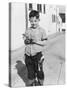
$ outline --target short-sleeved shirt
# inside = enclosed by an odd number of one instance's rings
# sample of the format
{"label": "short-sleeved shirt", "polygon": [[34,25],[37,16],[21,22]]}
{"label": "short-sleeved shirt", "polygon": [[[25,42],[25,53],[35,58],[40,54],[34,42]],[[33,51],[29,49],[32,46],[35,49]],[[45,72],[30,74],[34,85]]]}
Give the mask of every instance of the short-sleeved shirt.
{"label": "short-sleeved shirt", "polygon": [[[37,29],[29,28],[27,31],[26,29],[25,35],[30,39],[34,39],[32,40],[36,42],[39,41],[43,41],[41,40],[46,38],[46,34],[44,29],[40,27],[35,28]],[[38,52],[42,52],[43,48],[44,47],[39,45],[33,44],[29,44],[25,46],[25,52],[28,56],[32,55],[33,56],[37,54]]]}

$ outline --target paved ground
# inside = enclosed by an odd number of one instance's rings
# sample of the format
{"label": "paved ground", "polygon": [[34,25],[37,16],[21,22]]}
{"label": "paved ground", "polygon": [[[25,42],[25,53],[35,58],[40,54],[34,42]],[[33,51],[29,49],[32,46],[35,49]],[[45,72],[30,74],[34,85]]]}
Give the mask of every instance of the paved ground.
{"label": "paved ground", "polygon": [[[65,34],[63,33],[57,33],[57,34],[50,36],[49,37],[48,45],[44,47],[44,51],[43,51],[45,58],[45,60],[43,64],[43,68],[45,76],[44,85],[49,85],[64,84],[65,82]],[[28,83],[27,72],[26,65],[25,67],[24,60],[24,46],[22,47],[17,50],[12,52],[11,55],[11,77],[12,87],[21,87]]]}

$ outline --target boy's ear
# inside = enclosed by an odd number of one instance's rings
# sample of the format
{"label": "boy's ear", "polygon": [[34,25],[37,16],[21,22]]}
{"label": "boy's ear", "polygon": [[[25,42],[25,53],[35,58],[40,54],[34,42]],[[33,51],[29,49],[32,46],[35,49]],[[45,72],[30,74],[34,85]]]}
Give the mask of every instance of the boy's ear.
{"label": "boy's ear", "polygon": [[29,22],[31,19],[32,18],[29,18]]}
{"label": "boy's ear", "polygon": [[40,19],[39,20],[40,22]]}
{"label": "boy's ear", "polygon": [[30,19],[29,20],[30,22]]}

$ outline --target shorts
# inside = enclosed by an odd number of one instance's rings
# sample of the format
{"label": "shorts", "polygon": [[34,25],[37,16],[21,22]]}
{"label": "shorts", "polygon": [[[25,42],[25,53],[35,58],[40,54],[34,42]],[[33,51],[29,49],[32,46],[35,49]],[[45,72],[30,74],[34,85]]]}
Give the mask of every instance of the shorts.
{"label": "shorts", "polygon": [[41,72],[38,68],[38,64],[42,56],[42,53],[40,52],[38,53],[37,54],[33,56],[29,56],[25,54],[25,62],[28,72],[28,79],[32,80],[35,79],[37,73],[37,78],[41,80],[45,79],[44,78],[44,73],[42,69]]}

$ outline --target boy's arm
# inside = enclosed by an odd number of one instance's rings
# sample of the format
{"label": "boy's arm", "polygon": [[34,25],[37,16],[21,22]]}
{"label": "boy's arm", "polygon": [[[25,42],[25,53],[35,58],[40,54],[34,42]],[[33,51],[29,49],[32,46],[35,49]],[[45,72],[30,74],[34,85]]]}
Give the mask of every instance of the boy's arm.
{"label": "boy's arm", "polygon": [[26,45],[30,44],[30,41],[28,35],[28,30],[26,30],[25,34],[21,34],[23,35],[24,42]]}
{"label": "boy's arm", "polygon": [[41,41],[37,41],[36,44],[38,44],[42,46],[46,45],[47,43],[47,41],[48,39],[44,29],[40,30],[42,31],[41,34],[42,38],[41,36]]}
{"label": "boy's arm", "polygon": [[45,46],[47,44],[47,40],[49,39],[45,38],[44,40],[35,42],[35,44],[42,46]]}

